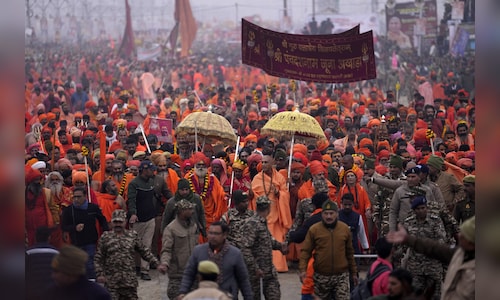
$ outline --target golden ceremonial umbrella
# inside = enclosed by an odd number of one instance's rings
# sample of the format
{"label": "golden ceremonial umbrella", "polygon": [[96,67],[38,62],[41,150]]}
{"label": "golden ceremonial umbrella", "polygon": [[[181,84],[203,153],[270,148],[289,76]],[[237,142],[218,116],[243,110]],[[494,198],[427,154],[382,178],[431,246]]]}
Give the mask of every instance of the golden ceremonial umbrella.
{"label": "golden ceremonial umbrella", "polygon": [[261,130],[261,134],[267,134],[280,137],[287,136],[291,136],[291,145],[288,170],[288,179],[290,176],[295,136],[299,136],[316,139],[326,139],[324,132],[317,120],[313,117],[307,114],[296,111],[287,111],[285,112],[281,112],[273,116],[265,125]]}
{"label": "golden ceremonial umbrella", "polygon": [[265,125],[261,130],[262,134],[266,134],[276,136],[289,136],[293,137],[295,135],[318,139],[327,139],[320,125],[315,118],[307,114],[296,111],[287,111],[285,112],[281,112],[273,116]]}
{"label": "golden ceremonial umbrella", "polygon": [[176,134],[186,134],[195,136],[195,144],[198,145],[197,138],[200,136],[210,140],[220,140],[228,145],[232,145],[236,144],[237,138],[231,125],[224,117],[210,112],[193,112],[186,117],[176,128]]}

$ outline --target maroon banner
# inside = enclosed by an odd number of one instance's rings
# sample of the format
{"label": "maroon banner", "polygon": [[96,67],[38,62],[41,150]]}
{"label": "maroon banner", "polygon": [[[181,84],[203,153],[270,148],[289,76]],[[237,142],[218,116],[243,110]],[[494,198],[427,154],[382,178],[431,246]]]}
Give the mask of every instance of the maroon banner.
{"label": "maroon banner", "polygon": [[422,37],[421,44],[421,49],[422,53],[428,53],[432,41],[436,41],[438,30],[436,0],[423,0],[421,8],[417,6],[414,1],[403,3],[396,3],[393,9],[386,9],[387,38],[395,42],[402,49],[418,48],[416,36],[419,35]]}
{"label": "maroon banner", "polygon": [[324,35],[296,35],[276,32],[261,27],[242,19],[242,63],[262,69],[270,75],[287,78],[308,81],[330,83],[341,83],[365,80],[376,78],[376,72],[372,30],[359,35],[359,26],[340,34]]}

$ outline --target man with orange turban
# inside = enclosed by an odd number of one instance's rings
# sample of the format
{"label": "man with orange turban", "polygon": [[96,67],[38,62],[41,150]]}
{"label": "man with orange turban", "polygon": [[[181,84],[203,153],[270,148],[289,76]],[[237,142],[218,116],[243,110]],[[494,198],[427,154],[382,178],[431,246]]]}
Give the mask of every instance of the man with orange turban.
{"label": "man with orange turban", "polygon": [[246,136],[244,140],[245,142],[244,148],[245,147],[249,148],[252,152],[256,149],[257,145],[257,140],[258,140],[257,136],[253,134],[250,134]]}
{"label": "man with orange turban", "polygon": [[[104,179],[106,180],[111,178],[113,173],[112,163],[115,158],[113,154],[106,154],[105,157],[105,163],[104,170],[105,174]],[[92,188],[98,192],[101,188],[101,183],[102,185],[101,178],[101,173],[102,173],[101,169],[100,169],[93,174],[92,179]]]}
{"label": "man with orange turban", "polygon": [[337,201],[336,193],[337,189],[327,178],[327,170],[320,161],[314,160],[309,165],[309,170],[312,176],[312,178],[305,182],[301,187],[298,192],[299,201],[306,198],[311,198],[315,193],[324,192],[328,193],[329,198],[333,201]]}
{"label": "man with orange turban", "polygon": [[27,246],[30,247],[35,244],[35,233],[37,228],[41,226],[52,227],[54,224],[53,215],[50,209],[50,190],[43,187],[41,183],[43,177],[39,170],[34,169],[29,166],[25,166],[25,185],[26,183],[25,192],[25,226],[27,242]]}
{"label": "man with orange turban", "polygon": [[[261,196],[265,196],[272,202],[271,211],[268,217],[267,222],[268,228],[274,238],[280,243],[284,242],[286,233],[290,228],[292,224],[292,219],[290,211],[290,199],[286,179],[273,167],[274,163],[272,152],[265,149],[262,158],[262,171],[255,176],[252,181],[252,189],[254,196],[250,204],[250,209],[256,209],[256,199]],[[273,264],[278,272],[287,272],[288,268],[285,255],[278,251],[273,251]]]}
{"label": "man with orange turban", "polygon": [[[242,161],[238,159],[237,159],[233,162],[232,167],[234,174],[234,179],[232,191],[240,190],[244,192],[249,194],[249,197],[252,197],[250,190],[251,188],[251,180],[249,174],[245,174],[245,169],[247,169],[247,164]],[[234,203],[232,201],[231,204],[231,208],[234,207]]]}
{"label": "man with orange turban", "polygon": [[[208,168],[210,164],[210,160],[201,152],[195,152],[190,160],[195,168],[185,175],[185,177],[189,182],[191,191],[199,195],[204,206],[206,223],[206,228],[209,228],[212,223],[220,219],[223,214],[227,211],[227,203],[225,199],[225,192],[219,180],[212,174],[208,174]],[[206,242],[206,238],[203,238],[202,242]]]}

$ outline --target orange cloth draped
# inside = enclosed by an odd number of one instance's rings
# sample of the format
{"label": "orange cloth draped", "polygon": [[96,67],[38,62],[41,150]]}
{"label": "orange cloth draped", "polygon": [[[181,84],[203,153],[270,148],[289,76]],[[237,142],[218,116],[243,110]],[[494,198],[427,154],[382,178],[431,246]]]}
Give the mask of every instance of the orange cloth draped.
{"label": "orange cloth draped", "polygon": [[[339,195],[339,203],[341,200],[343,195],[349,193],[353,194],[354,198],[354,205],[352,206],[352,210],[361,215],[364,223],[365,232],[368,233],[368,224],[365,212],[366,210],[371,208],[371,203],[367,191],[357,182],[354,188],[349,188],[346,184],[340,188]],[[358,203],[358,205],[355,204]]]}
{"label": "orange cloth draped", "polygon": [[[213,178],[213,186],[211,192],[204,197],[201,194],[200,196],[204,206],[206,222],[206,229],[214,222],[220,220],[221,216],[227,211],[227,204],[225,200],[225,194],[222,186],[217,178],[212,174],[209,175],[209,183]],[[201,184],[201,191],[203,188],[204,180],[200,184],[198,178],[192,171],[186,174],[185,178],[189,180],[191,184],[191,190],[195,193],[197,193],[195,186]],[[204,237],[203,242],[208,241]]]}
{"label": "orange cloth draped", "polygon": [[168,176],[165,180],[168,188],[172,193],[173,194],[175,194],[177,190],[179,178],[178,174],[172,169],[168,168],[167,170],[168,172]]}
{"label": "orange cloth draped", "polygon": [[108,223],[111,222],[111,218],[113,211],[114,211],[121,208],[120,205],[115,202],[117,195],[113,195],[100,193],[96,193],[98,200],[99,206]]}
{"label": "orange cloth draped", "polygon": [[[303,200],[305,198],[312,198],[312,196],[316,193],[312,182],[312,178],[311,180],[306,181],[300,188],[298,192],[298,197],[299,201]],[[336,195],[337,191],[336,187],[327,179],[326,178],[329,191],[328,193],[329,199],[338,203],[339,203],[339,200]]]}
{"label": "orange cloth draped", "polygon": [[457,166],[446,161],[444,162],[446,166],[447,167],[446,172],[454,175],[460,182],[461,183],[463,183],[463,178],[469,174],[467,171]]}
{"label": "orange cloth draped", "polygon": [[[285,236],[292,224],[292,221],[289,204],[289,193],[286,184],[285,178],[277,171],[273,169],[272,178],[263,172],[259,172],[252,181],[252,189],[254,193],[254,197],[251,202],[249,208],[255,210],[257,197],[266,195],[266,191],[271,191],[268,196],[271,201],[271,211],[267,219],[268,228],[273,237],[280,242],[284,241]],[[283,255],[280,251],[274,250],[273,253],[273,264],[278,272],[287,272],[288,268],[285,255]],[[279,196],[274,193],[275,189],[279,191]]]}

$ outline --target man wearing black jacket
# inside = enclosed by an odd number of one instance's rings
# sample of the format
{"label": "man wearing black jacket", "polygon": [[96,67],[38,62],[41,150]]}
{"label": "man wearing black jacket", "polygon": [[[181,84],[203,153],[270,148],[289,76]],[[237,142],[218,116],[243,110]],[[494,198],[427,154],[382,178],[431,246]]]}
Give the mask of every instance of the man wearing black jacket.
{"label": "man wearing black jacket", "polygon": [[[130,216],[129,223],[130,227],[137,231],[139,237],[144,245],[149,249],[152,243],[155,227],[155,218],[157,215],[157,209],[158,205],[162,205],[161,198],[157,193],[161,193],[165,198],[169,199],[172,195],[163,179],[161,187],[155,187],[154,181],[156,166],[149,160],[143,160],[139,167],[139,175],[132,180],[128,187],[128,215]],[[140,275],[142,280],[151,280],[149,273],[149,262],[141,259]]]}
{"label": "man wearing black jacket", "polygon": [[61,224],[62,230],[70,234],[71,243],[76,246],[87,252],[89,258],[86,264],[87,279],[94,279],[96,278],[94,266],[94,257],[96,249],[96,245],[99,237],[96,225],[96,220],[98,221],[103,231],[109,230],[107,221],[98,205],[88,201],[87,190],[85,187],[75,187],[73,194],[73,205],[66,207],[63,211]]}

